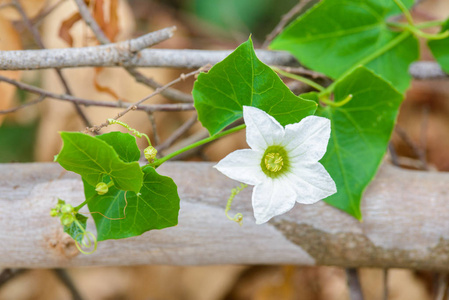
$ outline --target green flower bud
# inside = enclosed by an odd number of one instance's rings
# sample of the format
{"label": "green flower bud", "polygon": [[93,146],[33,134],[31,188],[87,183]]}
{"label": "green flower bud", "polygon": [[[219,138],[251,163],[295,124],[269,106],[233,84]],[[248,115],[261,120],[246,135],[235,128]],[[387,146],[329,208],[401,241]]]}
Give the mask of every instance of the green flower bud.
{"label": "green flower bud", "polygon": [[69,213],[64,213],[61,218],[61,222],[63,226],[70,226],[76,219],[74,215]]}
{"label": "green flower bud", "polygon": [[148,146],[144,151],[144,155],[145,157],[150,163],[153,162],[156,157],[157,153],[157,151],[154,147],[150,146]]}
{"label": "green flower bud", "polygon": [[98,194],[99,195],[103,195],[107,193],[108,191],[108,185],[106,183],[102,182],[101,182],[97,184],[95,189]]}
{"label": "green flower bud", "polygon": [[55,217],[59,215],[59,211],[55,208],[53,208],[52,210],[51,208],[50,215],[50,216]]}
{"label": "green flower bud", "polygon": [[62,205],[61,210],[61,211],[63,214],[67,213],[69,214],[73,212],[74,210],[73,206],[69,204],[64,204],[66,205]]}

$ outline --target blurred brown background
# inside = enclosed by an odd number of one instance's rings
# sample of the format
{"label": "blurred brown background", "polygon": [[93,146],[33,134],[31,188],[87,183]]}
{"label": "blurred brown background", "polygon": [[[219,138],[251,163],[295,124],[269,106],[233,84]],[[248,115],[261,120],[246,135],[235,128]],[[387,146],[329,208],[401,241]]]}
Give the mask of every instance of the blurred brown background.
{"label": "blurred brown background", "polygon": [[[212,266],[198,267],[140,266],[136,267],[69,269],[68,274],[84,299],[183,299],[187,300],[226,299],[349,299],[344,269],[328,267],[266,266]],[[278,22],[281,16],[296,4],[297,0],[196,0],[184,1],[120,0],[115,11],[115,22],[110,22],[111,35],[115,41],[124,40],[171,25],[176,25],[178,29],[173,38],[157,46],[161,48],[196,49],[233,49],[252,33],[255,46],[261,45],[266,35]],[[442,80],[414,81],[401,108],[397,127],[392,135],[393,155],[402,167],[431,171],[449,171],[449,82]],[[83,124],[70,103],[47,100],[37,105],[0,117],[0,162],[51,161],[61,146],[58,130],[84,130]],[[83,68],[63,71],[75,95],[90,99],[135,101],[150,93],[150,89],[138,83],[120,68],[101,69]],[[76,5],[70,0],[20,0],[30,18],[38,18],[46,9],[58,5],[37,26],[47,48],[70,47],[69,35],[73,48],[98,44],[86,25],[81,21],[64,28],[63,22],[71,18],[76,12]],[[71,299],[71,295],[53,270],[29,270],[0,285],[0,299]],[[408,270],[388,270],[389,299],[432,299],[435,287],[435,274]],[[9,0],[0,1],[0,49],[5,50],[38,48],[15,10],[7,5]],[[189,159],[217,161],[233,150],[247,146],[242,132],[218,141],[194,153]],[[0,74],[56,92],[64,92],[53,70],[39,71],[0,71]],[[192,112],[165,113],[154,113],[158,137],[162,142],[191,116]],[[445,18],[449,15],[449,0],[425,0],[412,11],[416,20],[426,21]],[[383,299],[383,270],[363,269],[359,272],[365,299]],[[16,106],[36,98],[5,83],[0,83],[0,110]],[[132,112],[122,120],[152,137],[153,128],[146,113]],[[144,69],[143,73],[161,83],[167,83],[188,70]],[[89,107],[86,111],[93,123],[98,124],[118,113],[114,109]],[[192,88],[193,79],[189,79],[175,87],[189,93]],[[107,9],[113,0],[103,0],[107,19],[112,20],[112,13]],[[433,60],[423,41],[422,60]],[[171,103],[161,95],[151,99],[150,103]],[[202,129],[197,123],[187,132],[186,137]],[[58,35],[62,27],[66,36],[65,40]],[[117,127],[111,127],[107,130],[122,130]]]}

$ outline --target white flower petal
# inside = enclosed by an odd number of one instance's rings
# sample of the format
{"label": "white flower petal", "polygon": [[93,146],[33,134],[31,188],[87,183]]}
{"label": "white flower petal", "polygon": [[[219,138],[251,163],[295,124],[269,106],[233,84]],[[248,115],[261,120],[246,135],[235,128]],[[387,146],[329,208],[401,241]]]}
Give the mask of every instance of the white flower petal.
{"label": "white flower petal", "polygon": [[283,144],[293,160],[299,156],[303,159],[313,162],[316,162],[320,160],[326,152],[331,130],[330,120],[326,118],[314,116],[309,116],[298,122],[300,123],[290,124],[285,127],[285,135]]}
{"label": "white flower petal", "polygon": [[319,163],[310,163],[306,164],[296,164],[292,166],[293,172],[289,173],[286,177],[296,191],[297,195],[296,202],[304,204],[312,204],[329,196],[337,192],[335,183],[324,167]]}
{"label": "white flower petal", "polygon": [[246,137],[248,145],[253,149],[263,152],[268,148],[266,147],[273,145],[281,143],[284,136],[284,129],[273,117],[269,115],[265,112],[257,108],[248,106],[243,106],[243,115],[244,121],[246,125]]}
{"label": "white flower petal", "polygon": [[258,184],[266,180],[267,176],[263,172],[260,166],[261,161],[263,153],[261,153],[248,149],[244,149],[242,150],[238,150],[231,153],[224,158],[216,165],[214,167],[222,173],[230,178],[247,184],[254,185]]}
{"label": "white flower petal", "polygon": [[260,185],[255,186],[252,196],[252,202],[254,211],[254,215],[256,219],[256,224],[261,224],[266,222],[275,216],[285,213],[293,208],[294,204],[295,204],[296,194],[295,190],[285,181],[275,180],[269,178]]}

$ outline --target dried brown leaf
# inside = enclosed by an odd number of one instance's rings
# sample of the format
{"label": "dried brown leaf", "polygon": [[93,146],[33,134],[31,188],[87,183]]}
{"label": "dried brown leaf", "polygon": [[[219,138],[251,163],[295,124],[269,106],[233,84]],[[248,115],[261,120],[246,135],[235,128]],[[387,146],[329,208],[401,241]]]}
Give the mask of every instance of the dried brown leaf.
{"label": "dried brown leaf", "polygon": [[82,18],[79,12],[76,12],[70,17],[62,22],[59,31],[58,36],[62,39],[71,47],[73,47],[73,38],[71,34],[70,35],[70,30],[76,22],[77,22],[82,19]]}
{"label": "dried brown leaf", "polygon": [[119,32],[119,28],[118,7],[118,0],[110,0],[109,15],[109,21],[105,26],[104,30],[105,34],[109,39],[110,41],[114,42]]}
{"label": "dried brown leaf", "polygon": [[99,92],[108,94],[108,95],[112,96],[115,100],[119,100],[120,99],[118,95],[110,88],[106,86],[100,84],[98,80],[100,74],[103,69],[104,68],[95,68],[95,75],[93,80],[95,89]]}

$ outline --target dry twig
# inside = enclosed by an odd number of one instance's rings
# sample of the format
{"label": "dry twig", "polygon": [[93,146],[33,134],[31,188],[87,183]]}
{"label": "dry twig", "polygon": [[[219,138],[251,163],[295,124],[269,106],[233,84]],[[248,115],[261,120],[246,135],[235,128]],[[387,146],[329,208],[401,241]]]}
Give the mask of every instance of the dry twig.
{"label": "dry twig", "polygon": [[[116,120],[120,118],[130,111],[138,109],[141,104],[145,101],[156,95],[161,93],[165,89],[191,76],[193,76],[203,71],[203,67],[199,69],[194,71],[187,74],[181,74],[181,76],[165,85],[161,87],[156,89],[154,92],[135,103],[129,106],[123,111],[117,114],[114,119]],[[105,120],[107,121],[97,126],[95,126],[86,129],[86,132],[92,132],[94,133],[109,125],[109,120]],[[187,103],[180,103],[176,104],[165,104],[167,106],[176,106],[181,107],[185,106],[193,110],[194,108],[193,104]],[[181,110],[180,108],[176,110]],[[187,108],[183,110],[188,110]]]}
{"label": "dry twig", "polygon": [[284,28],[291,19],[297,14],[308,4],[313,0],[302,0],[297,4],[289,11],[284,15],[282,17],[280,21],[276,27],[267,35],[266,39],[262,45],[262,48],[267,48],[270,43]]}
{"label": "dry twig", "polygon": [[[23,22],[32,35],[37,45],[42,49],[46,49],[46,48],[42,40],[39,32],[28,17],[24,9],[18,0],[13,0],[13,4],[16,9],[21,16]],[[63,86],[66,94],[73,95],[73,94],[64,76],[59,68],[55,68],[55,71]],[[74,106],[77,113],[83,121],[86,126],[91,126],[91,123],[84,112],[82,110],[77,103],[74,103]]]}
{"label": "dry twig", "polygon": [[186,121],[185,123],[172,133],[173,134],[169,137],[161,144],[157,147],[156,148],[159,152],[164,150],[168,148],[175,142],[184,134],[196,123],[197,119],[197,113],[193,114],[191,118]]}
{"label": "dry twig", "polygon": [[[59,94],[51,92],[38,88],[34,86],[23,83],[0,75],[0,81],[3,81],[12,84],[21,89],[32,93],[47,97],[70,102],[85,106],[96,106],[116,108],[124,108],[136,110],[140,110],[148,112],[161,111],[175,111],[194,110],[193,104],[187,103],[165,104],[141,105],[141,102],[137,104],[133,104],[127,103],[120,101],[104,101],[90,100],[73,96],[66,94]],[[146,100],[158,93],[152,93],[152,94],[144,98]],[[167,85],[174,84],[173,81]],[[178,78],[175,83],[179,81]]]}

